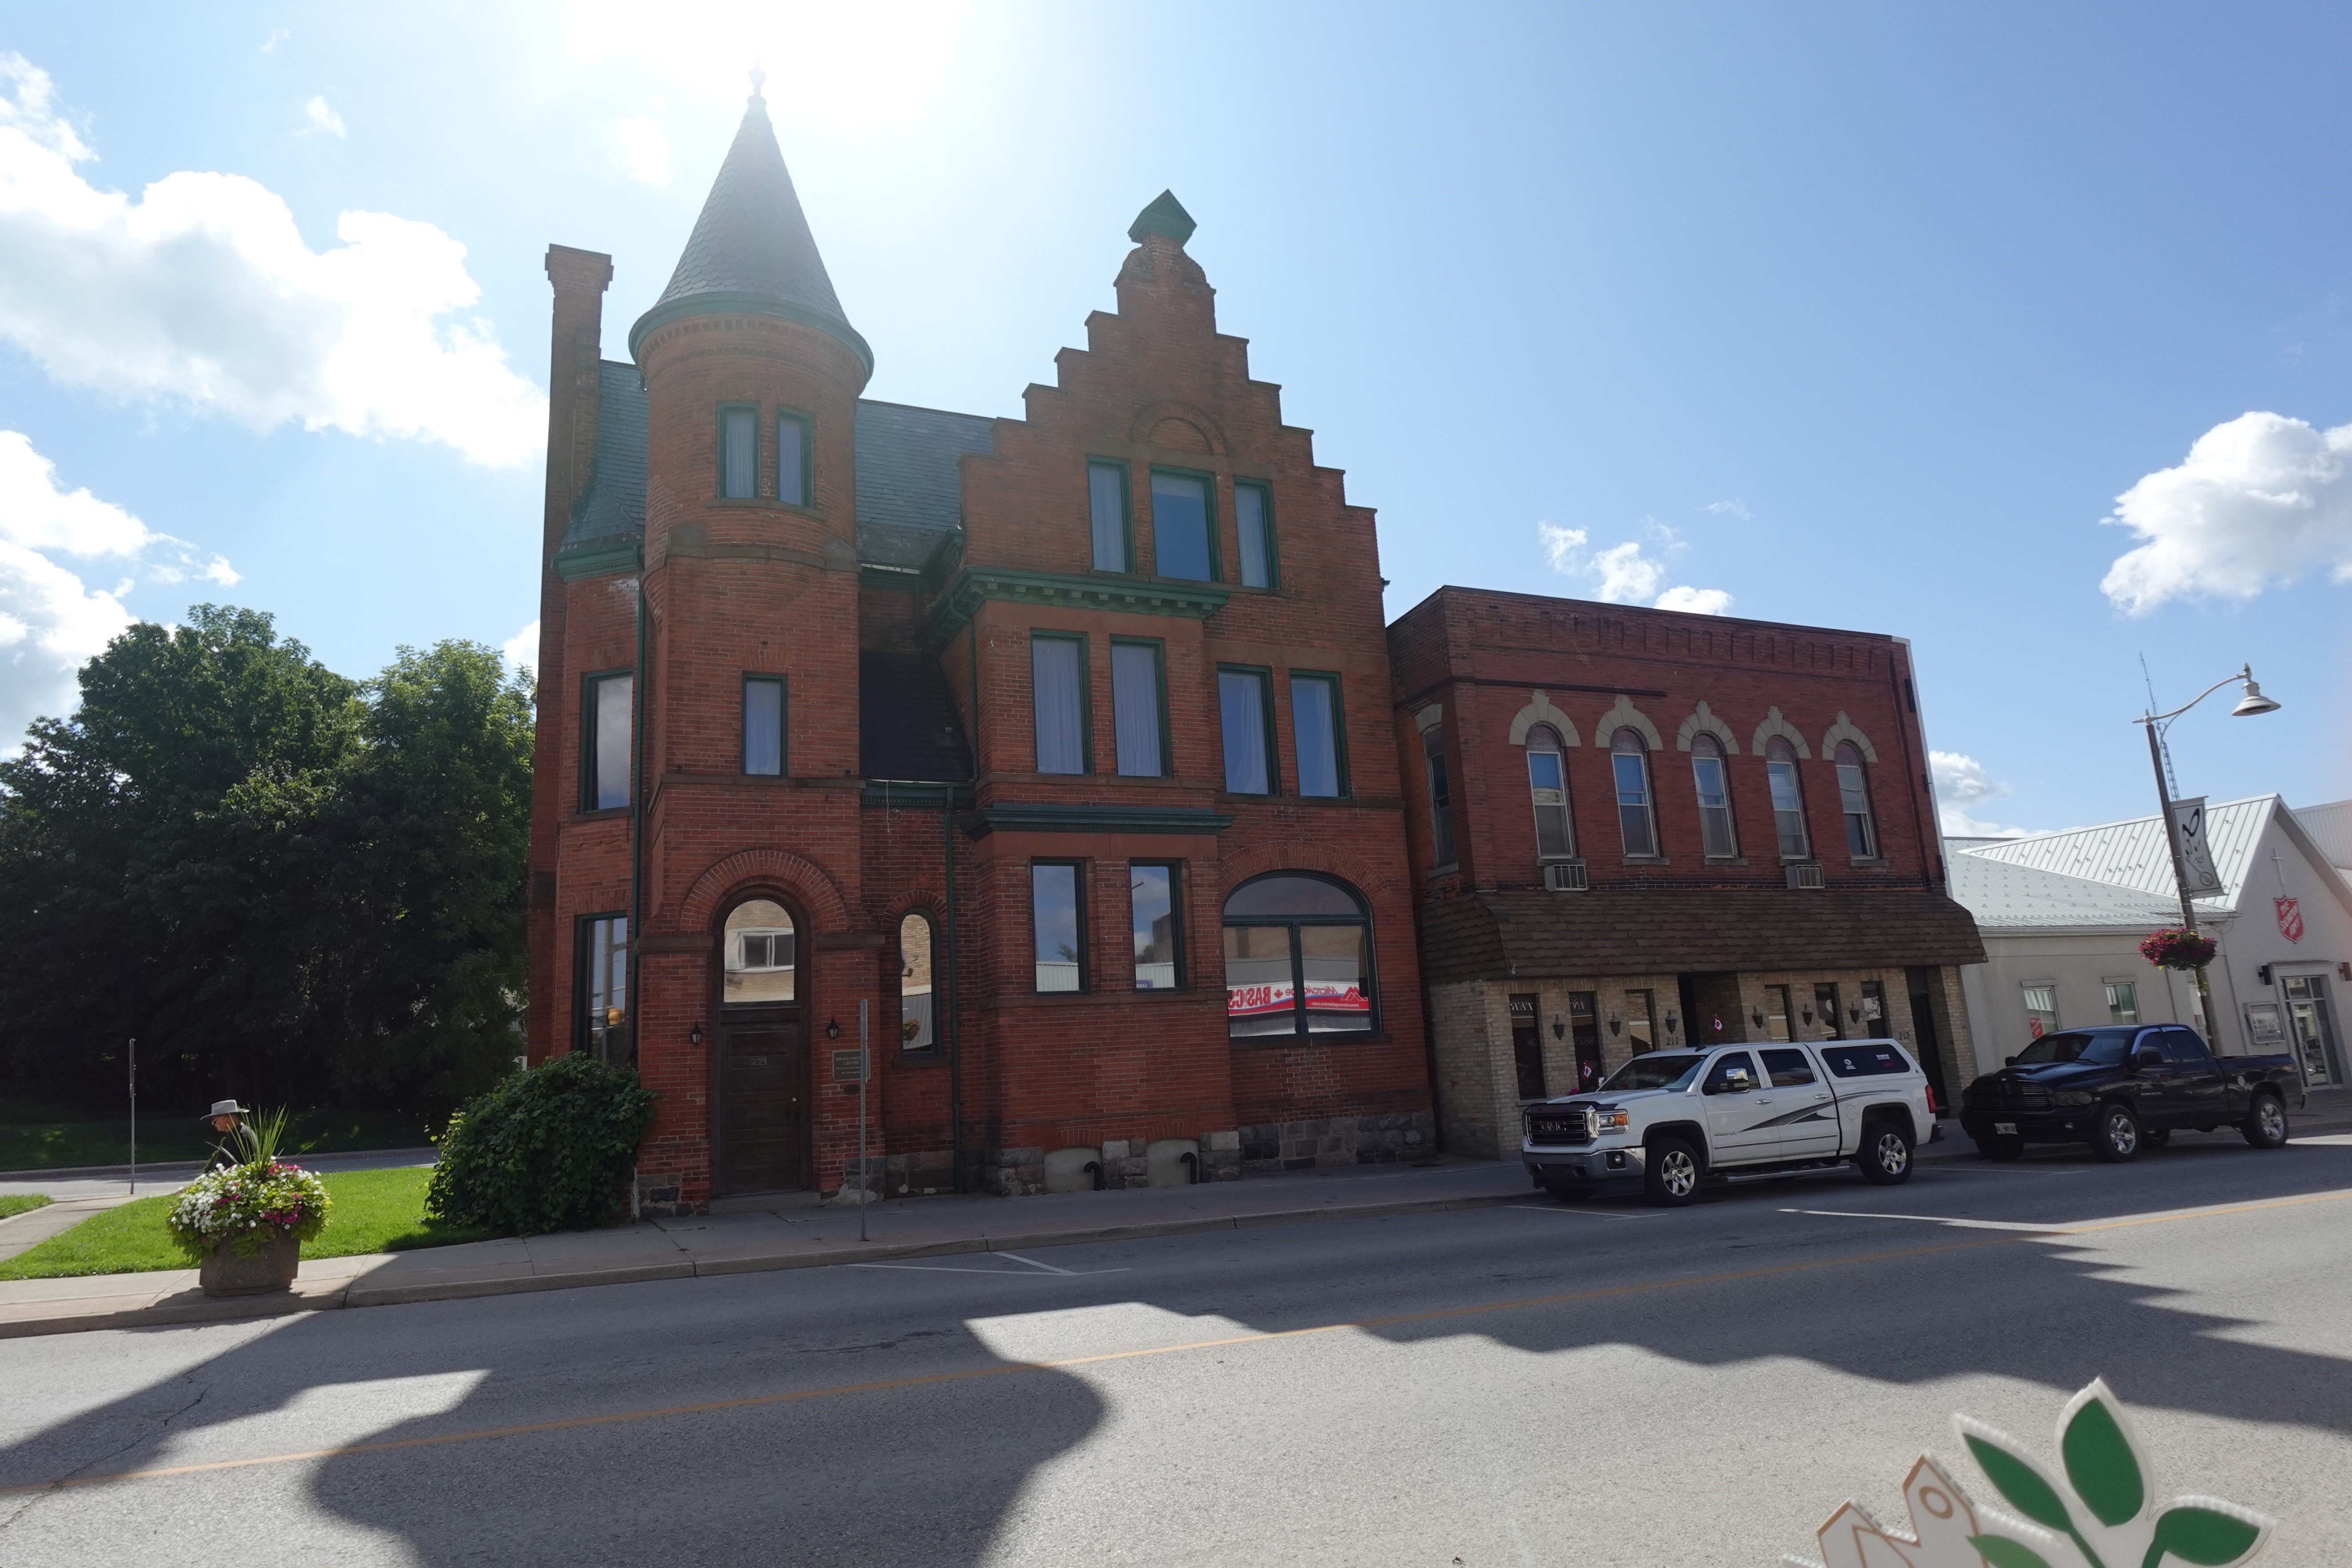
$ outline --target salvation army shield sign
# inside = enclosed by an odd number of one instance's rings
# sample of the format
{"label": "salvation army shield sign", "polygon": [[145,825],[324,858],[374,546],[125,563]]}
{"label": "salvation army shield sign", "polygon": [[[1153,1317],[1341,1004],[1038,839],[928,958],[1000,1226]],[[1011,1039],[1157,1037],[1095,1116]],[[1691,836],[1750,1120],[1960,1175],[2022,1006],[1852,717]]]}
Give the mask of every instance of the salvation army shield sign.
{"label": "salvation army shield sign", "polygon": [[2298,899],[2281,895],[2273,900],[2277,924],[2282,934],[2290,943],[2299,943],[2305,932],[2305,921],[2300,911]]}

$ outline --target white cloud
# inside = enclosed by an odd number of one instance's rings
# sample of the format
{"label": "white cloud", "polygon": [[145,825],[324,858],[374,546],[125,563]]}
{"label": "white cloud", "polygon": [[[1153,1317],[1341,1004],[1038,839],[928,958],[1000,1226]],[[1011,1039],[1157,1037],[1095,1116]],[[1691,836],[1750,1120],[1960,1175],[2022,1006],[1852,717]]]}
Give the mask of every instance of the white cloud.
{"label": "white cloud", "polygon": [[509,673],[517,672],[527,667],[536,667],[541,634],[541,620],[534,619],[502,645],[501,652]]}
{"label": "white cloud", "polygon": [[2146,542],[2116,560],[2100,585],[2113,604],[2128,615],[2143,616],[2173,598],[2252,599],[2274,584],[2291,583],[2307,572],[2325,570],[2337,583],[2352,582],[2352,424],[2322,432],[2305,421],[2251,411],[2200,436],[2181,465],[2147,475],[2120,496],[2106,523],[2128,528]]}
{"label": "white cloud", "polygon": [[633,179],[657,186],[666,186],[671,179],[671,147],[663,128],[650,116],[641,114],[620,121],[613,131],[614,165]]}
{"label": "white cloud", "polygon": [[306,428],[444,442],[475,462],[498,467],[529,462],[544,445],[545,397],[508,363],[488,321],[454,315],[479,300],[463,246],[430,224],[352,209],[340,215],[337,247],[312,252],[281,197],[245,176],[181,171],[148,185],[138,200],[89,184],[73,166],[93,155],[53,106],[50,79],[20,57],[0,53],[0,335],[22,346],[58,380],[131,398],[175,398],[265,429],[298,421]]}
{"label": "white cloud", "polygon": [[[121,601],[141,571],[152,582],[179,583],[195,577],[227,585],[239,580],[226,561],[215,555],[205,561],[193,546],[149,529],[138,517],[81,488],[67,490],[58,484],[54,466],[19,432],[0,430],[0,751],[13,750],[27,723],[37,715],[62,716],[78,699],[76,672],[133,618]],[[51,553],[119,560],[135,571],[108,589],[91,589],[75,572],[49,558]]]}
{"label": "white cloud", "polygon": [[1969,808],[2010,795],[2010,785],[1992,778],[1979,761],[1964,753],[1930,750],[1929,760],[1939,807],[1941,831],[1948,836],[1969,837],[2011,837],[2026,836],[2032,830],[1977,817]]}
{"label": "white cloud", "polygon": [[1704,505],[1700,510],[1709,514],[1729,516],[1739,521],[1752,521],[1752,514],[1742,498],[1734,497]]}
{"label": "white cloud", "polygon": [[348,135],[343,120],[327,102],[322,96],[314,95],[304,106],[304,113],[310,128],[342,139]]}
{"label": "white cloud", "polygon": [[1660,589],[1668,573],[1667,562],[1685,548],[1673,529],[1646,519],[1642,528],[1659,554],[1650,556],[1640,541],[1627,541],[1594,552],[1590,548],[1590,531],[1538,521],[1536,531],[1554,572],[1579,580],[1605,603],[1649,602],[1661,608],[1700,614],[1724,614],[1734,601],[1727,590],[1678,585]]}
{"label": "white cloud", "polygon": [[289,40],[292,36],[289,29],[279,27],[272,30],[265,38],[260,47],[260,52],[267,54],[274,53],[279,45]]}

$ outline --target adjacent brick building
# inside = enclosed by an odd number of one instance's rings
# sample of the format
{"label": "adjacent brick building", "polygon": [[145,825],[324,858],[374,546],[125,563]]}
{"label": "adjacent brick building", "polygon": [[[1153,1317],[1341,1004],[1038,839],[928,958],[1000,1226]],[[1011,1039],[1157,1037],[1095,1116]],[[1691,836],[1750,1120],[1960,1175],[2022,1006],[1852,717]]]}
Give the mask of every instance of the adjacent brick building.
{"label": "adjacent brick building", "polygon": [[1948,896],[1907,644],[1895,637],[1446,586],[1390,628],[1397,748],[1410,760],[1407,816],[1444,1146],[1457,1152],[1514,1152],[1524,1100],[1588,1087],[1638,1051],[1686,1044],[1892,1036],[1912,1047],[1941,1091],[1974,1076],[1958,966],[1982,962],[1983,949],[1969,915]]}
{"label": "adjacent brick building", "polygon": [[[607,257],[551,247],[554,318],[530,914],[532,1060],[581,1048],[635,1062],[661,1103],[639,1163],[642,1203],[690,1209],[729,1194],[857,1186],[861,1103],[870,1158],[863,1183],[888,1193],[1175,1182],[1424,1153],[1435,1130],[1374,523],[1247,369],[1245,342],[1216,331],[1210,285],[1184,248],[1193,223],[1165,194],[1137,219],[1108,312],[1013,421],[865,400],[872,353],[839,305],[756,92],[667,289],[628,334],[628,363],[600,356]],[[857,1094],[860,1017],[876,1045],[868,1094]]]}

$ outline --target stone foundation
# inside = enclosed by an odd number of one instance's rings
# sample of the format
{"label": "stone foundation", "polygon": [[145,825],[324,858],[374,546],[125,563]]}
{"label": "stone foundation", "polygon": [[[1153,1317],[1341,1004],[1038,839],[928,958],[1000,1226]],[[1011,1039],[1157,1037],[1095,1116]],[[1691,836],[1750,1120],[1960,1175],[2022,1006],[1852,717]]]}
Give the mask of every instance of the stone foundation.
{"label": "stone foundation", "polygon": [[1327,1166],[1384,1163],[1412,1160],[1436,1153],[1434,1114],[1426,1110],[1377,1115],[1346,1116],[1255,1125],[1238,1130],[1238,1152],[1241,1173],[1260,1174]]}

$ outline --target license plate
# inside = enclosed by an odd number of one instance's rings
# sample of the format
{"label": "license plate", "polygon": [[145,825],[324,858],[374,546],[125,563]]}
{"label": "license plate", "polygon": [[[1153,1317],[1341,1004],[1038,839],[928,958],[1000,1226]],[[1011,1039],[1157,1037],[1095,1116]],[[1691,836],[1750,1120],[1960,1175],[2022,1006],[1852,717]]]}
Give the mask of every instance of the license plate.
{"label": "license plate", "polygon": [[1996,1122],[1993,1127],[1997,1135],[2009,1136],[2016,1136],[2018,1131],[2017,1124],[2013,1122]]}

